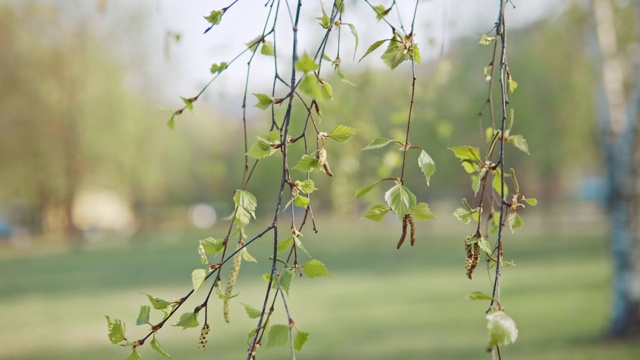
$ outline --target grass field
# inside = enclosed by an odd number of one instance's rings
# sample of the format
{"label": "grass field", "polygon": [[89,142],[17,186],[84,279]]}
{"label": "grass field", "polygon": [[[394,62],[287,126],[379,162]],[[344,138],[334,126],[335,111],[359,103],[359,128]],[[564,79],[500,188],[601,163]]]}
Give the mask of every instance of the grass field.
{"label": "grass field", "polygon": [[[464,300],[464,295],[474,290],[490,291],[485,269],[480,266],[473,281],[465,279],[463,235],[429,235],[429,228],[421,229],[416,246],[395,250],[396,235],[380,231],[383,226],[372,226],[367,229],[349,229],[341,233],[308,235],[303,238],[308,250],[327,265],[334,278],[294,279],[289,300],[293,316],[300,328],[312,335],[297,359],[490,359],[483,350],[487,339],[484,316],[486,303]],[[117,240],[88,245],[82,251],[50,250],[11,251],[0,258],[0,359],[127,359],[128,350],[109,344],[104,314],[125,320],[130,338],[141,336],[145,329],[134,325],[138,307],[147,300],[141,292],[169,299],[179,298],[190,288],[190,272],[199,265],[196,249],[197,240],[206,234],[192,232],[179,235],[149,234],[126,242]],[[519,265],[503,272],[503,305],[519,325],[520,335],[516,343],[503,349],[505,359],[640,359],[640,342],[613,342],[603,339],[607,326],[611,274],[608,249],[602,236],[570,235],[523,235],[508,236],[505,253]],[[174,359],[241,359],[245,357],[246,335],[254,324],[244,313],[239,301],[259,306],[265,284],[258,276],[269,268],[265,256],[269,239],[251,252],[261,261],[257,264],[244,263],[237,290],[241,293],[232,305],[232,322],[226,325],[221,318],[221,304],[216,304],[207,351],[197,349],[198,330],[163,329],[157,338]],[[287,348],[262,348],[258,359],[287,359]],[[140,352],[145,360],[162,358],[146,345]],[[185,305],[190,310],[195,301]]]}

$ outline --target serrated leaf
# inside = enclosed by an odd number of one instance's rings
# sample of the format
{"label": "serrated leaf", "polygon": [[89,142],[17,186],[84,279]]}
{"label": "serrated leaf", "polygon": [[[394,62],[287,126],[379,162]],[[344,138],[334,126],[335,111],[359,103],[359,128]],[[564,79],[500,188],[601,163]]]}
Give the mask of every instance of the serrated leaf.
{"label": "serrated leaf", "polygon": [[476,211],[463,208],[462,209],[461,207],[456,209],[453,215],[460,221],[465,224],[467,224],[474,218],[474,214],[476,214]]}
{"label": "serrated leaf", "polygon": [[318,86],[318,82],[316,76],[311,73],[304,76],[298,87],[302,92],[306,94],[315,99],[319,99],[322,95],[319,87]]}
{"label": "serrated leaf", "polygon": [[289,237],[285,239],[278,242],[277,248],[277,252],[279,253],[286,250],[290,248],[293,242],[293,237]]}
{"label": "serrated leaf", "polygon": [[272,41],[265,41],[262,43],[261,50],[261,54],[267,56],[274,56],[275,52],[274,47],[274,45]]}
{"label": "serrated leaf", "polygon": [[471,175],[472,182],[472,186],[471,186],[475,196],[478,192],[480,188],[481,183],[481,179],[480,176],[476,175]]}
{"label": "serrated leaf", "polygon": [[436,219],[434,215],[432,213],[427,203],[421,202],[423,203],[419,203],[412,208],[411,209],[411,213],[414,219],[419,221],[424,220],[434,220]]}
{"label": "serrated leaf", "polygon": [[323,263],[315,259],[314,259],[301,266],[302,269],[309,278],[313,278],[323,276],[333,277],[332,276]]}
{"label": "serrated leaf", "polygon": [[384,198],[387,203],[393,212],[397,215],[399,219],[403,219],[405,215],[409,213],[411,209],[415,206],[417,202],[416,197],[410,190],[401,184],[397,184],[386,192]]}
{"label": "serrated leaf", "polygon": [[[495,190],[497,194],[501,194],[502,188],[502,183],[500,173],[499,171],[496,171],[495,175],[492,181],[492,186],[494,190]],[[508,196],[509,190],[506,181],[504,184],[504,197]]]}
{"label": "serrated leaf", "polygon": [[210,264],[210,263],[206,254],[206,252],[204,246],[200,243],[198,247],[198,253],[200,257],[200,260],[203,265],[207,265]]}
{"label": "serrated leaf", "polygon": [[301,71],[305,73],[311,72],[317,69],[318,69],[318,64],[316,64],[314,60],[305,52],[295,63],[295,69],[299,71]]}
{"label": "serrated leaf", "polygon": [[461,160],[461,164],[466,172],[470,174],[477,172],[479,170],[479,166],[476,163],[469,160]]}
{"label": "serrated leaf", "polygon": [[268,95],[260,93],[254,93],[253,95],[258,99],[258,103],[253,107],[257,107],[263,110],[267,109],[274,101],[272,97]]}
{"label": "serrated leaf", "polygon": [[492,300],[493,298],[489,295],[482,293],[484,292],[477,291],[473,291],[475,292],[470,293],[465,296],[465,299],[472,300]]}
{"label": "serrated leaf", "polygon": [[390,12],[391,8],[385,8],[384,5],[378,5],[373,7],[376,12],[377,16],[377,20],[380,20]]}
{"label": "serrated leaf", "polygon": [[261,311],[254,307],[248,304],[242,303],[241,303],[244,307],[246,312],[249,317],[249,318],[254,319],[259,318],[261,315]]}
{"label": "serrated leaf", "polygon": [[172,356],[165,351],[157,340],[155,336],[156,335],[154,335],[150,344],[153,349],[161,355],[168,358],[172,358]]}
{"label": "serrated leaf", "polygon": [[413,44],[413,48],[412,55],[413,59],[416,63],[420,65],[422,64],[421,60],[421,56],[418,45],[417,44]]}
{"label": "serrated leaf", "polygon": [[511,318],[503,311],[496,311],[486,316],[487,320],[487,328],[489,332],[489,341],[486,348],[487,351],[498,345],[506,345],[516,342],[518,335],[518,330],[515,321]]}
{"label": "serrated leaf", "polygon": [[181,97],[182,100],[188,110],[192,111],[193,109],[193,98],[189,98]]}
{"label": "serrated leaf", "polygon": [[108,316],[105,316],[108,324],[108,335],[110,340],[113,344],[117,344],[125,340],[126,340],[125,334],[125,330],[126,326],[121,320],[117,319],[112,319]]}
{"label": "serrated leaf", "polygon": [[247,153],[248,156],[258,159],[261,159],[269,156],[278,151],[274,148],[271,143],[266,140],[262,138],[258,137],[257,142],[253,144]]}
{"label": "serrated leaf", "polygon": [[356,133],[357,131],[354,129],[350,127],[342,125],[337,125],[331,132],[328,136],[332,139],[340,143],[344,143],[351,139]]}
{"label": "serrated leaf", "polygon": [[333,97],[333,90],[330,84],[325,79],[322,83],[321,89],[323,97],[327,99],[332,99]]}
{"label": "serrated leaf", "polygon": [[255,211],[257,207],[257,200],[255,196],[248,191],[240,189],[236,189],[233,199],[236,206],[240,206],[250,212],[250,213],[255,219]]}
{"label": "serrated leaf", "polygon": [[203,269],[197,269],[192,272],[191,276],[194,292],[197,292],[201,287],[206,279],[207,271]]}
{"label": "serrated leaf", "polygon": [[490,45],[495,38],[489,37],[488,35],[484,34],[483,34],[480,39],[479,43],[483,45]]}
{"label": "serrated leaf", "polygon": [[295,181],[295,185],[302,193],[307,194],[311,194],[313,191],[318,190],[315,186],[313,180],[309,179],[302,181]]}
{"label": "serrated leaf", "polygon": [[294,243],[296,247],[304,252],[307,256],[311,257],[309,253],[304,246],[300,239],[300,237],[303,235],[301,234],[298,236],[293,236]]}
{"label": "serrated leaf", "polygon": [[143,325],[149,323],[150,313],[150,306],[146,305],[141,305],[138,317],[136,321],[136,325]]}
{"label": "serrated leaf", "polygon": [[289,330],[290,330],[289,326],[283,325],[272,325],[269,330],[267,337],[267,342],[266,346],[267,348],[286,345],[288,343],[289,335]]}
{"label": "serrated leaf", "polygon": [[481,160],[478,148],[470,146],[458,146],[456,147],[449,147],[450,150],[453,151],[455,156],[461,160],[477,161],[481,161]]}
{"label": "serrated leaf", "polygon": [[524,220],[516,213],[512,213],[508,215],[508,225],[513,234],[513,232],[524,225]]}
{"label": "serrated leaf", "polygon": [[294,349],[297,351],[301,351],[301,350],[303,346],[306,342],[308,340],[309,334],[301,331],[297,331],[294,340]]}
{"label": "serrated leaf", "polygon": [[280,286],[287,294],[288,296],[291,283],[294,276],[294,274],[293,270],[287,269],[283,269],[280,274],[279,279],[278,277],[278,282]]}
{"label": "serrated leaf", "polygon": [[514,136],[510,136],[510,140],[513,142],[514,146],[523,152],[529,155],[529,151],[528,144],[527,140],[521,135],[512,135]]}
{"label": "serrated leaf", "polygon": [[519,84],[510,77],[512,76],[509,76],[508,83],[508,87],[510,92],[512,93],[517,89],[518,85]]}
{"label": "serrated leaf", "polygon": [[238,293],[230,295],[227,295],[221,292],[219,288],[216,288],[216,293],[218,296],[218,298],[224,301],[228,301],[238,296],[240,294]]}
{"label": "serrated leaf", "polygon": [[301,195],[297,195],[294,199],[293,203],[294,203],[295,206],[303,208],[307,208],[310,202],[309,198],[306,197]]}
{"label": "serrated leaf", "polygon": [[252,216],[252,214],[247,210],[243,207],[237,207],[235,213],[234,223],[235,223],[241,227],[244,227],[250,223]]}
{"label": "serrated leaf", "polygon": [[225,246],[223,241],[221,240],[217,240],[211,237],[207,238],[199,241],[200,245],[199,246],[205,254],[212,254],[216,255],[221,252],[224,248]]}
{"label": "serrated leaf", "polygon": [[387,212],[391,210],[389,207],[383,204],[379,204],[375,205],[361,217],[377,222],[378,222],[382,221],[385,216],[386,216]]}
{"label": "serrated leaf", "polygon": [[396,140],[391,139],[381,138],[377,138],[373,140],[364,148],[361,150],[368,150],[381,148],[395,141]]}
{"label": "serrated leaf", "polygon": [[388,41],[390,40],[388,39],[382,39],[384,40],[379,40],[375,42],[369,47],[365,53],[361,58],[359,61],[360,62],[361,61],[372,52],[374,51],[383,44]]}
{"label": "serrated leaf", "polygon": [[480,238],[476,240],[479,246],[486,254],[491,255],[492,251],[491,247],[488,241],[483,237]]}
{"label": "serrated leaf", "polygon": [[356,191],[355,198],[358,198],[364,195],[369,192],[384,180],[380,180],[361,188]]}
{"label": "serrated leaf", "polygon": [[226,62],[222,62],[219,64],[212,64],[210,71],[212,74],[216,74],[220,73],[226,69],[228,64]]}
{"label": "serrated leaf", "polygon": [[242,250],[242,257],[244,261],[250,262],[257,263],[257,261],[248,251],[246,247]]}
{"label": "serrated leaf", "polygon": [[418,159],[418,164],[420,168],[425,176],[427,185],[429,186],[431,176],[435,173],[436,169],[436,165],[432,158],[428,154],[428,153],[422,150],[420,155]]}
{"label": "serrated leaf", "polygon": [[173,326],[178,326],[183,328],[184,331],[184,329],[197,327],[199,324],[197,320],[198,313],[191,312],[187,312],[182,314],[179,321]]}
{"label": "serrated leaf", "polygon": [[210,15],[204,17],[207,21],[213,25],[217,25],[220,23],[222,16],[225,12],[221,10],[214,10],[212,11],[211,11]]}
{"label": "serrated leaf", "polygon": [[524,201],[528,204],[532,206],[536,206],[538,202],[537,199],[533,198],[525,198]]}
{"label": "serrated leaf", "polygon": [[133,350],[133,351],[127,359],[128,360],[139,360],[141,359],[141,355],[138,354],[136,350]]}
{"label": "serrated leaf", "polygon": [[357,50],[359,43],[359,39],[356,27],[353,24],[349,23],[343,23],[343,25],[347,25],[350,29],[351,34],[353,35],[355,39],[354,58],[355,60],[355,54],[357,51]]}
{"label": "serrated leaf", "polygon": [[148,298],[150,302],[154,309],[158,310],[162,310],[165,309],[171,305],[171,302],[165,300],[160,298],[155,297],[151,295],[145,294]]}
{"label": "serrated leaf", "polygon": [[315,169],[321,169],[322,166],[314,156],[304,155],[303,155],[299,162],[292,168],[295,170],[303,172],[310,172],[314,170]]}
{"label": "serrated leaf", "polygon": [[404,49],[404,45],[400,42],[394,39],[390,41],[388,46],[386,50],[381,57],[384,63],[388,66],[393,70],[394,69],[409,58],[409,55],[405,53]]}

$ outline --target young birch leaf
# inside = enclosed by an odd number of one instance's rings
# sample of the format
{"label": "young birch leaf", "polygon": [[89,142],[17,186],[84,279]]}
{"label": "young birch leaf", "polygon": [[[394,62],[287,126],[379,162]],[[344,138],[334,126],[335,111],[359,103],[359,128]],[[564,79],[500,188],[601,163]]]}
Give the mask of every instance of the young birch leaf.
{"label": "young birch leaf", "polygon": [[436,169],[436,165],[432,158],[428,154],[428,153],[422,150],[420,155],[418,159],[418,164],[425,176],[427,185],[429,186],[431,176],[435,173]]}
{"label": "young birch leaf", "polygon": [[271,143],[264,139],[258,137],[258,141],[252,145],[247,154],[249,156],[257,159],[261,159],[269,156],[278,151],[274,148]]}
{"label": "young birch leaf", "polygon": [[283,325],[274,325],[270,327],[267,337],[267,343],[266,347],[268,348],[272,347],[281,346],[287,344],[289,337],[289,330],[290,330],[289,326]]}
{"label": "young birch leaf", "polygon": [[244,261],[250,262],[257,263],[257,260],[248,252],[247,248],[244,248],[242,251],[242,257]]}
{"label": "young birch leaf", "polygon": [[225,12],[221,10],[214,10],[212,11],[211,11],[210,15],[204,17],[207,21],[213,25],[217,25],[220,23],[222,16]]}
{"label": "young birch leaf", "polygon": [[221,252],[224,248],[225,246],[223,241],[214,239],[215,238],[209,237],[207,238],[199,241],[200,245],[198,246],[201,247],[205,254],[212,254],[216,255]]}
{"label": "young birch leaf", "polygon": [[203,284],[206,279],[207,271],[203,269],[197,269],[193,271],[191,275],[194,292],[196,292],[201,288]]}
{"label": "young birch leaf", "polygon": [[285,239],[278,242],[277,248],[277,252],[279,253],[288,249],[292,246],[293,241],[293,237],[289,237]]}
{"label": "young birch leaf", "polygon": [[369,47],[365,53],[361,58],[359,61],[360,62],[361,61],[372,52],[374,51],[383,44],[387,41],[389,41],[389,39],[384,39],[375,42]]}
{"label": "young birch leaf", "polygon": [[459,146],[455,147],[447,148],[454,152],[454,155],[462,161],[466,160],[473,161],[479,161],[481,160],[478,148],[469,146]]}
{"label": "young birch leaf", "polygon": [[136,325],[143,325],[149,323],[150,313],[150,306],[146,305],[142,305],[140,308],[138,317],[136,321]]}
{"label": "young birch leaf", "polygon": [[138,354],[136,350],[133,350],[133,351],[127,359],[128,360],[139,360],[141,359],[141,355]]}
{"label": "young birch leaf", "polygon": [[[501,194],[502,188],[502,184],[500,175],[498,171],[496,171],[496,173],[492,181],[492,186],[496,193]],[[509,190],[507,185],[505,181],[504,188],[504,194],[505,198],[508,194]]]}
{"label": "young birch leaf", "polygon": [[326,80],[322,82],[322,84],[321,89],[323,97],[327,99],[332,99],[333,97],[333,91],[331,86]]}
{"label": "young birch leaf", "polygon": [[397,215],[399,219],[403,219],[405,215],[409,213],[411,209],[415,206],[417,202],[416,197],[410,190],[401,184],[397,184],[386,192],[384,197],[387,203],[393,212]]}
{"label": "young birch leaf", "polygon": [[391,40],[386,50],[381,57],[384,63],[388,66],[393,70],[403,62],[410,57],[404,53],[404,47],[402,43],[395,40]]}
{"label": "young birch leaf", "polygon": [[479,291],[475,291],[466,295],[465,298],[471,300],[492,300],[493,298],[489,295],[483,293]]}
{"label": "young birch leaf", "polygon": [[257,205],[257,200],[253,194],[246,190],[236,189],[233,199],[236,206],[242,207],[251,213],[251,214],[255,219],[255,212]]}
{"label": "young birch leaf", "polygon": [[462,209],[461,207],[456,209],[453,215],[460,221],[465,224],[468,224],[473,218],[476,211],[463,208]]}
{"label": "young birch leaf", "polygon": [[249,318],[254,319],[259,318],[261,315],[261,311],[252,306],[247,304],[241,303],[244,307],[246,312],[249,317]]}
{"label": "young birch leaf", "polygon": [[226,62],[222,62],[219,64],[212,64],[210,71],[212,74],[216,74],[220,73],[226,69],[228,64]]}
{"label": "young birch leaf", "polygon": [[315,186],[314,182],[310,179],[302,181],[295,181],[295,185],[301,192],[305,194],[309,194],[316,190],[318,190]]}
{"label": "young birch leaf", "polygon": [[293,169],[303,172],[310,172],[314,170],[315,169],[321,169],[321,165],[315,157],[307,155],[303,155],[303,156],[296,166],[294,166]]}
{"label": "young birch leaf", "polygon": [[294,205],[298,207],[305,208],[305,210],[308,206],[310,201],[309,198],[306,197],[301,195],[297,195],[294,199]]}
{"label": "young birch leaf", "polygon": [[121,320],[117,319],[112,319],[108,316],[105,316],[108,323],[108,335],[110,340],[113,344],[117,344],[122,341],[126,340],[125,335],[125,324]]}
{"label": "young birch leaf", "polygon": [[316,76],[312,74],[306,74],[303,78],[299,85],[299,89],[304,93],[311,97],[316,99],[321,97],[321,92],[318,86],[318,82]]}
{"label": "young birch leaf", "polygon": [[357,50],[359,43],[359,39],[356,28],[353,24],[349,23],[342,23],[345,25],[349,26],[351,34],[353,35],[355,39],[354,58],[355,60],[355,54]]}
{"label": "young birch leaf", "polygon": [[368,150],[381,148],[389,144],[395,140],[383,138],[377,138],[373,140],[364,148],[361,150]]}
{"label": "young birch leaf", "polygon": [[522,218],[516,213],[512,213],[508,215],[508,223],[509,227],[513,234],[513,232],[517,229],[523,226],[524,222]]}
{"label": "young birch leaf", "polygon": [[312,58],[305,52],[295,63],[295,69],[301,71],[305,73],[311,72],[319,68],[318,67],[318,66]]}
{"label": "young birch leaf", "polygon": [[170,130],[174,130],[175,128],[175,114],[173,114],[167,122],[167,126]]}
{"label": "young birch leaf", "polygon": [[377,204],[372,207],[369,211],[362,216],[362,217],[373,221],[378,222],[382,221],[385,216],[386,216],[387,212],[391,210],[389,207],[383,204]]}
{"label": "young birch leaf", "polygon": [[301,351],[301,350],[303,346],[306,342],[308,340],[309,334],[301,331],[297,331],[294,340],[294,349],[297,351]]}
{"label": "young birch leaf", "polygon": [[278,279],[278,284],[279,282],[280,286],[287,294],[288,296],[290,287],[294,274],[293,270],[287,269],[283,269],[285,270],[282,270]]}
{"label": "young birch leaf", "polygon": [[296,247],[304,252],[307,256],[311,257],[309,253],[306,249],[302,243],[300,239],[301,233],[300,236],[295,236],[293,237],[294,243]]}
{"label": "young birch leaf", "polygon": [[490,37],[485,34],[483,34],[480,39],[479,43],[483,45],[490,45],[495,38]]}
{"label": "young birch leaf", "polygon": [[510,75],[508,77],[508,87],[510,92],[512,93],[517,89],[518,85],[518,83],[512,79]]}
{"label": "young birch leaf", "polygon": [[384,180],[380,180],[373,183],[371,184],[361,188],[356,191],[355,198],[358,198],[364,195],[369,192]]}
{"label": "young birch leaf", "polygon": [[193,109],[193,98],[189,98],[181,97],[181,98],[185,105],[188,110],[192,111]]}
{"label": "young birch leaf", "polygon": [[411,210],[411,212],[415,220],[421,221],[422,220],[435,220],[435,216],[432,213],[427,203],[418,203],[418,204],[414,206]]}
{"label": "young birch leaf", "polygon": [[150,344],[153,349],[161,355],[168,358],[172,358],[172,356],[165,351],[157,340],[155,336],[156,335],[154,335]]}
{"label": "young birch leaf", "polygon": [[413,48],[412,55],[413,59],[417,64],[421,65],[421,57],[418,45],[414,43]]}
{"label": "young birch leaf", "polygon": [[492,254],[492,250],[490,245],[488,241],[483,237],[480,238],[476,240],[482,251],[483,250],[486,254],[490,255]]}
{"label": "young birch leaf", "polygon": [[536,200],[538,199],[532,198],[525,198],[524,201],[528,204],[532,206],[536,206],[538,201]]}
{"label": "young birch leaf", "polygon": [[197,327],[199,324],[197,320],[198,313],[191,312],[187,312],[187,313],[182,314],[179,321],[173,326],[178,326],[183,328],[184,331],[184,329]]}
{"label": "young birch leaf", "polygon": [[314,259],[301,266],[302,269],[309,278],[313,278],[323,276],[333,277],[332,276],[327,269],[325,265],[321,262]]}
{"label": "young birch leaf", "polygon": [[261,47],[261,54],[267,56],[274,56],[275,52],[274,49],[274,45],[272,41],[264,41]]}
{"label": "young birch leaf", "polygon": [[474,193],[476,196],[480,188],[481,183],[481,179],[480,176],[476,175],[472,175],[471,177],[472,181],[472,189]]}
{"label": "young birch leaf", "polygon": [[151,295],[146,294],[150,302],[154,309],[158,310],[162,310],[165,309],[171,305],[171,302],[167,301],[163,299],[157,298]]}
{"label": "young birch leaf", "polygon": [[242,227],[244,227],[250,223],[251,219],[252,216],[250,212],[248,211],[243,207],[237,207],[235,213],[234,223]]}
{"label": "young birch leaf", "polygon": [[391,11],[391,8],[385,8],[384,5],[378,5],[373,7],[376,12],[377,16],[377,20],[380,20],[385,16]]}
{"label": "young birch leaf", "polygon": [[344,143],[351,139],[356,133],[356,130],[350,127],[342,125],[337,125],[331,132],[328,136],[332,139],[340,143]]}
{"label": "young birch leaf", "polygon": [[517,148],[525,153],[529,155],[529,151],[528,144],[526,139],[524,139],[522,135],[512,135],[510,140],[512,141],[516,148]]}
{"label": "young birch leaf", "polygon": [[504,311],[496,311],[486,316],[487,320],[487,328],[489,331],[489,341],[486,348],[487,352],[494,347],[500,345],[507,345],[515,342],[518,336],[518,330],[514,320],[507,315]]}
{"label": "young birch leaf", "polygon": [[274,102],[273,98],[268,95],[260,93],[254,93],[253,95],[258,99],[258,103],[253,107],[257,107],[263,110],[267,109]]}

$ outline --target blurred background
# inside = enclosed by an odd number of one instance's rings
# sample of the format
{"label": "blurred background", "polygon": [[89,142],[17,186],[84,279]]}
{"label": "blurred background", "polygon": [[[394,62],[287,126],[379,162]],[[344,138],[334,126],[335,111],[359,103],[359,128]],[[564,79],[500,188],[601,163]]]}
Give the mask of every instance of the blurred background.
{"label": "blurred background", "polygon": [[[0,359],[126,359],[129,351],[110,344],[104,314],[124,320],[133,339],[146,333],[134,321],[147,293],[167,299],[179,299],[190,287],[190,271],[200,266],[196,248],[200,238],[224,236],[233,204],[231,196],[241,182],[244,163],[241,106],[247,58],[239,60],[214,83],[189,112],[177,118],[174,132],[165,126],[170,114],[160,108],[177,109],[183,105],[180,97],[192,97],[210,80],[209,66],[232,58],[262,31],[266,9],[251,2],[239,2],[223,18],[222,23],[203,36],[208,23],[201,17],[229,4],[218,1],[120,0],[73,1],[1,0],[0,11]],[[469,291],[490,291],[487,268],[481,264],[473,281],[466,279],[464,239],[473,229],[457,222],[452,214],[462,197],[473,198],[469,178],[447,147],[463,145],[483,146],[487,120],[477,118],[488,94],[483,70],[490,60],[490,48],[477,44],[481,34],[490,32],[496,19],[498,1],[421,1],[417,34],[425,63],[419,70],[412,144],[425,147],[438,166],[429,188],[418,168],[410,169],[409,185],[421,201],[428,202],[438,220],[419,225],[416,247],[395,250],[401,226],[393,219],[378,225],[359,220],[366,208],[382,199],[383,188],[352,201],[356,189],[397,172],[402,161],[397,149],[360,151],[373,137],[403,137],[410,89],[410,72],[402,66],[391,73],[375,54],[357,64],[369,44],[389,34],[363,10],[344,16],[358,28],[360,44],[354,55],[354,39],[344,32],[343,72],[356,88],[333,78],[334,100],[323,105],[323,128],[346,124],[360,130],[351,142],[333,147],[332,179],[317,173],[313,178],[323,195],[314,197],[319,234],[305,233],[305,247],[331,270],[334,278],[294,279],[290,299],[297,326],[311,334],[300,359],[485,359],[485,304],[463,300]],[[618,277],[637,278],[636,187],[620,195],[627,184],[637,184],[635,118],[640,103],[634,98],[638,65],[637,4],[624,0],[556,1],[514,1],[507,6],[510,71],[520,86],[509,98],[516,115],[513,132],[526,137],[531,155],[513,149],[507,155],[507,166],[517,168],[522,194],[539,199],[538,207],[521,210],[526,226],[505,240],[505,257],[518,265],[503,270],[503,304],[520,328],[520,338],[502,352],[509,359],[636,359],[640,351],[637,335],[639,287]],[[158,338],[176,359],[243,358],[253,321],[247,318],[240,301],[259,306],[264,288],[260,275],[269,269],[267,240],[250,251],[259,262],[244,264],[237,288],[240,294],[232,306],[232,324],[224,324],[220,314],[215,313],[207,351],[197,349],[198,330],[163,329]],[[274,158],[262,162],[248,190],[258,197],[258,218],[249,235],[268,225],[280,170]],[[301,33],[303,48],[313,50],[319,36],[312,32],[321,13],[314,1]],[[269,93],[271,79],[259,70],[271,64],[269,60],[256,60],[250,92]],[[248,111],[249,138],[265,133],[269,122],[264,113],[253,108]],[[260,358],[279,359],[287,357],[285,348],[261,349]],[[144,358],[161,358],[147,346],[141,352]],[[398,2],[401,11],[411,11],[411,6]]]}

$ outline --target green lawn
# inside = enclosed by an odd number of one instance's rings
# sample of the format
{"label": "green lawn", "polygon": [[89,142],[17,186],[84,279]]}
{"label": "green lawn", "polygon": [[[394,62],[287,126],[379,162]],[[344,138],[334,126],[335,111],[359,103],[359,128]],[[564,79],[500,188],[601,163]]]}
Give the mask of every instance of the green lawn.
{"label": "green lawn", "polygon": [[[416,246],[395,250],[396,234],[386,234],[383,225],[372,225],[367,228],[304,236],[306,248],[327,265],[334,278],[294,278],[289,301],[293,317],[302,330],[312,335],[297,359],[490,359],[483,350],[486,340],[484,313],[486,303],[463,300],[464,295],[474,290],[489,291],[489,284],[482,264],[472,282],[464,276],[464,235],[430,235],[430,228],[421,228]],[[190,272],[199,265],[195,243],[205,234],[189,233],[176,236],[166,234],[146,235],[128,242],[114,241],[88,245],[83,251],[43,251],[15,252],[0,259],[0,359],[126,359],[129,351],[108,342],[104,314],[124,320],[131,339],[144,334],[144,328],[135,326],[138,307],[147,300],[141,292],[169,299],[179,298],[190,288]],[[505,250],[507,258],[515,260],[518,266],[504,270],[502,298],[505,308],[518,324],[520,335],[516,343],[503,349],[505,359],[637,359],[640,353],[640,342],[607,342],[603,337],[607,326],[611,272],[606,241],[600,236],[572,236],[528,235],[524,233],[508,237]],[[198,330],[163,329],[157,338],[174,359],[241,359],[245,357],[246,335],[254,324],[244,313],[241,302],[259,306],[265,284],[258,276],[267,270],[268,236],[251,253],[261,261],[257,264],[244,263],[237,290],[241,293],[232,305],[232,323],[226,325],[221,318],[221,304],[215,304],[207,351],[197,349]],[[258,359],[287,359],[287,348],[262,348]],[[147,346],[140,351],[144,359],[161,359],[159,355]],[[281,306],[275,323],[282,321]],[[185,305],[190,312],[195,301]]]}

